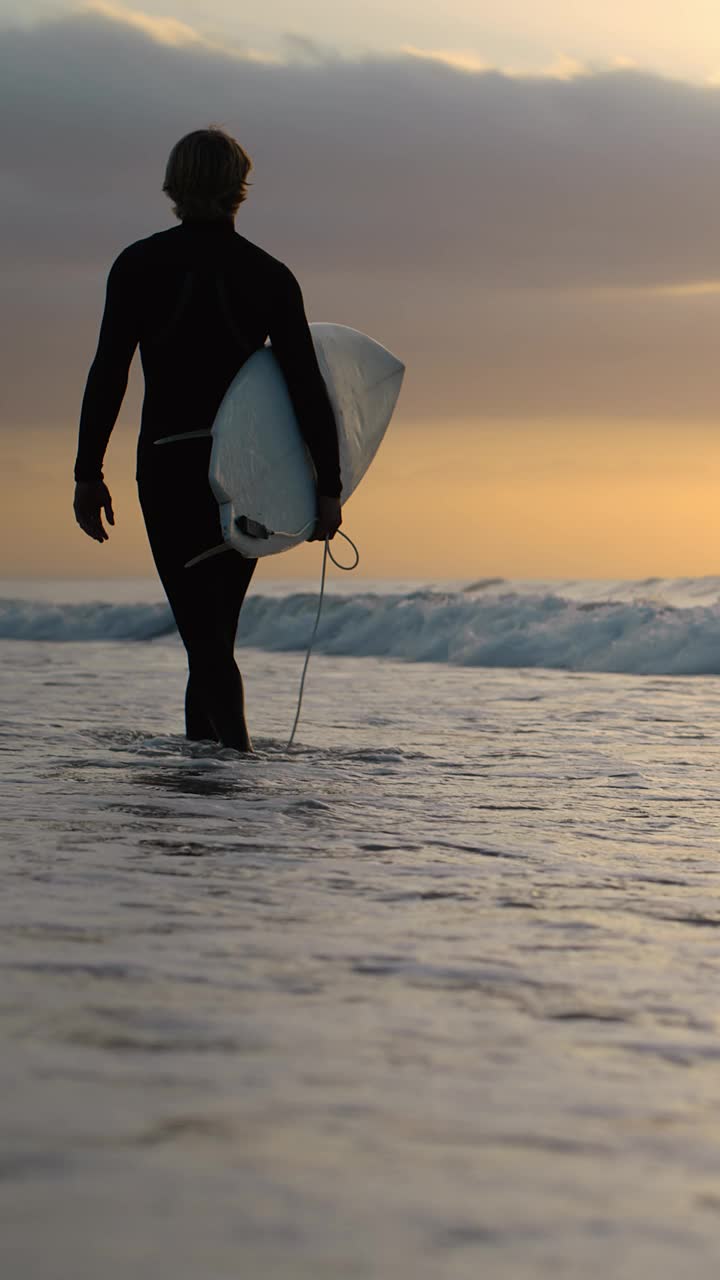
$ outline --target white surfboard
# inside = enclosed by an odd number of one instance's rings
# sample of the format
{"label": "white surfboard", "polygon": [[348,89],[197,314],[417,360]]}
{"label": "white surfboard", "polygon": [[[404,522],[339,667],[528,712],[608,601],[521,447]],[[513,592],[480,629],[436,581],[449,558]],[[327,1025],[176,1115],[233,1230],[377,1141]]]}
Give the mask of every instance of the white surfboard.
{"label": "white surfboard", "polygon": [[[226,393],[213,424],[209,479],[219,505],[224,542],[250,558],[280,553],[308,539],[316,519],[316,493],[313,466],[297,422],[285,380],[269,345],[254,353],[241,368]],[[321,372],[325,381],[337,424],[342,482],[342,502],[346,502],[367,470],[385,434],[398,398],[405,366],[379,343],[349,327],[326,323],[313,323],[310,327]],[[264,531],[255,537],[248,533],[247,528]]]}

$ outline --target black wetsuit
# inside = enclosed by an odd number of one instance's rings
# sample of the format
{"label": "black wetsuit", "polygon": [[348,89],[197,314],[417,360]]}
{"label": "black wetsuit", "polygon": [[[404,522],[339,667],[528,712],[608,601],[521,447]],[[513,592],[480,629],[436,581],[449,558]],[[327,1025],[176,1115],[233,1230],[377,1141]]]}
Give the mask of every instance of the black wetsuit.
{"label": "black wetsuit", "polygon": [[190,220],[127,247],[111,267],[98,349],[89,374],[82,407],[75,473],[76,480],[101,480],[104,454],[126,390],[130,361],[139,342],[146,388],[137,454],[139,496],[154,559],[188,655],[189,675],[186,699],[186,728],[190,738],[214,737],[228,745],[244,746],[243,685],[233,655],[239,612],[256,563],[230,550],[185,569],[186,561],[222,542],[217,503],[208,483],[210,437],[156,445],[163,436],[209,430],[227,388],[244,361],[270,337],[315,466],[318,493],[337,497],[341,490],[335,421],[312,344],[299,285],[289,268],[236,233],[231,219],[209,222]]}

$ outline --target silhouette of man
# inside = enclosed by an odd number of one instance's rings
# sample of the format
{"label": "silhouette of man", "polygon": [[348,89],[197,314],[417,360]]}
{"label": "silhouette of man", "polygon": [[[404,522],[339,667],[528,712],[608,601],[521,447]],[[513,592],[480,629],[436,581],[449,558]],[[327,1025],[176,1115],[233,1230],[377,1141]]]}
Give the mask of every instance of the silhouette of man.
{"label": "silhouette of man", "polygon": [[245,752],[253,750],[245,719],[243,684],[233,653],[240,610],[257,562],[230,550],[185,569],[188,560],[222,541],[218,507],[208,481],[210,438],[193,436],[168,444],[156,444],[163,437],[209,430],[228,386],[245,360],[270,337],[315,467],[317,488],[316,539],[332,538],[341,524],[341,489],[336,424],[314,350],[298,282],[288,267],[234,231],[234,217],[245,198],[251,160],[235,139],[216,127],[189,133],[175,145],[169,158],[163,187],[181,224],[132,244],[121,253],[111,268],[97,352],[88,376],[81,412],[75,474],[74,512],[85,534],[101,543],[109,537],[101,516],[114,525],[111,496],[103,477],[103,459],[126,389],[130,362],[139,343],[145,383],[136,472],[140,502],[154,560],[187,653],[189,671],[185,702],[186,733],[189,739],[211,739]]}

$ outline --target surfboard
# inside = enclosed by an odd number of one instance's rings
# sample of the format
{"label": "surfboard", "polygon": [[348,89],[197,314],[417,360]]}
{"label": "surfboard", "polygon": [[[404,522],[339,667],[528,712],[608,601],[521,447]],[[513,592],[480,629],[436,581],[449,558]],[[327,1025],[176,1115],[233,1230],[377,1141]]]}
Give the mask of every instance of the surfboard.
{"label": "surfboard", "polygon": [[[225,394],[213,424],[209,480],[218,503],[224,542],[249,558],[278,554],[308,539],[316,519],[316,493],[313,464],[300,431],[283,374],[269,344],[247,359]],[[337,425],[342,482],[342,503],[351,496],[374,458],[392,417],[404,374],[404,364],[374,339],[349,327],[327,323],[311,323],[310,328],[321,372],[325,381]]]}

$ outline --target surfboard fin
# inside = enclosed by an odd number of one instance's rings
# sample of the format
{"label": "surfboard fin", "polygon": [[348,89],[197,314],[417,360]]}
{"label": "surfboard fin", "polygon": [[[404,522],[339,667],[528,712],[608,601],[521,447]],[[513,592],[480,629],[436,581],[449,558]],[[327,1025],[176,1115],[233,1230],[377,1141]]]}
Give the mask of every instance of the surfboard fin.
{"label": "surfboard fin", "polygon": [[228,550],[235,550],[229,542],[224,542],[205,551],[194,557],[185,563],[184,568],[188,568]]}
{"label": "surfboard fin", "polygon": [[212,437],[212,430],[199,430],[197,431],[190,431],[159,438],[154,441],[154,445],[160,445],[168,443],[190,440],[208,437]]}

